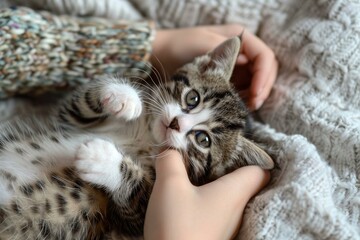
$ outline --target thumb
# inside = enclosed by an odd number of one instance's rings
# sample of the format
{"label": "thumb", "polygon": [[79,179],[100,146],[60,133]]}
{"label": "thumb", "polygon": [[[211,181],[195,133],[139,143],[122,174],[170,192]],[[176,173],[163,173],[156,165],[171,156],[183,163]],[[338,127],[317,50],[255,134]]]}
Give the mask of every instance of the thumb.
{"label": "thumb", "polygon": [[156,179],[160,181],[166,181],[170,179],[168,178],[175,178],[182,181],[189,181],[188,178],[187,172],[181,155],[178,151],[171,149],[170,150],[166,150],[160,154],[157,158],[155,163],[156,175]]}

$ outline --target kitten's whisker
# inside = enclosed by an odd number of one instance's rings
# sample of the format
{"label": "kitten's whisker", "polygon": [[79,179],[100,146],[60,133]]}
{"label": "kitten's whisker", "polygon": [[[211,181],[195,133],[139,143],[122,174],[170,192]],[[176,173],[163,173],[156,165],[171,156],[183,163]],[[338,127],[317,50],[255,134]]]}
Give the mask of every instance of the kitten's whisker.
{"label": "kitten's whisker", "polygon": [[[149,73],[142,70],[140,71],[144,72],[147,76],[148,74],[148,79],[150,79],[152,83],[152,85],[158,89],[159,92],[158,83],[159,85],[159,83],[155,81],[154,80]],[[148,83],[147,82],[146,80],[142,79],[139,80],[144,80],[144,82]],[[160,80],[159,82],[161,82]]]}
{"label": "kitten's whisker", "polygon": [[172,148],[168,147],[166,149],[158,154],[157,155],[158,159],[160,156],[161,158],[166,157],[170,154],[168,152],[166,152]]}
{"label": "kitten's whisker", "polygon": [[[149,62],[143,61],[143,62],[145,65],[146,66],[151,69],[151,72],[154,73],[156,79],[157,78],[160,82],[161,80],[161,75],[159,71],[151,64]],[[148,72],[145,73],[150,77],[148,78],[152,78],[150,73]],[[152,84],[156,84],[156,82],[155,81],[151,81],[154,83]]]}
{"label": "kitten's whisker", "polygon": [[154,102],[149,102],[148,105],[153,107],[153,109],[151,110],[156,111],[159,115],[163,115],[162,114],[164,110],[162,106],[155,102],[153,103]]}
{"label": "kitten's whisker", "polygon": [[165,139],[163,142],[159,143],[153,143],[149,146],[160,147],[168,145],[169,141],[170,140]]}
{"label": "kitten's whisker", "polygon": [[[144,84],[139,82],[139,86],[140,85],[146,89],[150,90],[155,96],[159,97],[160,103],[164,103],[169,102],[168,99],[164,98],[164,96],[163,92],[165,92],[164,89],[164,88],[161,83],[157,85],[155,85],[156,89],[155,90],[154,86],[148,84]],[[150,94],[151,93],[147,93],[147,96],[149,96],[151,100],[152,99],[155,97]],[[141,80],[143,80],[142,78]]]}
{"label": "kitten's whisker", "polygon": [[169,76],[169,75],[165,69],[163,65],[157,56],[153,54],[153,58],[154,56],[156,60],[159,64],[162,71],[162,75],[160,76],[163,76],[165,79],[164,78],[165,82],[167,77]]}
{"label": "kitten's whisker", "polygon": [[166,157],[168,153],[167,154],[167,150],[171,149],[172,148],[168,147],[166,149],[157,154],[151,155],[152,158]]}
{"label": "kitten's whisker", "polygon": [[[152,81],[153,85],[152,87],[156,87],[156,90],[158,91],[153,91],[155,94],[155,92],[159,94],[160,98],[163,99],[163,103],[167,102],[166,99],[164,99],[162,95],[164,95],[161,93],[165,92],[162,90],[164,90],[163,85],[164,85],[163,81],[160,81],[156,83],[155,82],[150,75],[148,75],[150,80]],[[144,80],[144,82],[148,82],[146,80],[142,79],[139,80]],[[148,74],[147,71],[146,74]]]}

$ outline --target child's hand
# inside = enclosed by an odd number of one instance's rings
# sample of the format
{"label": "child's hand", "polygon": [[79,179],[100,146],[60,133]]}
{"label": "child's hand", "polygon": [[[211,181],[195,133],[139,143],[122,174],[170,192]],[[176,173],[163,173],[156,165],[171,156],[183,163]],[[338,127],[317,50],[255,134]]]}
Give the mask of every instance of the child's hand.
{"label": "child's hand", "polygon": [[[196,57],[204,54],[212,50],[228,38],[238,35],[243,32],[244,28],[236,24],[231,25],[205,26],[179,29],[163,30],[159,30],[153,44],[153,53],[151,61],[157,70],[161,72],[165,70],[167,74],[171,74],[179,67],[186,63],[190,62]],[[276,78],[278,66],[275,56],[272,50],[256,36],[245,30],[242,39],[242,44],[241,53],[236,64],[233,76],[233,81],[236,87],[241,91],[241,95],[247,100],[248,106],[251,110],[255,110],[259,108],[269,95]]]}
{"label": "child's hand", "polygon": [[165,240],[169,239],[173,240],[194,239],[220,240],[232,238],[238,229],[242,216],[245,207],[250,198],[266,185],[269,180],[269,173],[256,166],[244,167],[222,177],[211,183],[198,187],[192,185],[188,178],[187,173],[180,154],[174,150],[167,150],[156,161],[156,181],[149,202],[145,220],[144,236],[146,240]]}

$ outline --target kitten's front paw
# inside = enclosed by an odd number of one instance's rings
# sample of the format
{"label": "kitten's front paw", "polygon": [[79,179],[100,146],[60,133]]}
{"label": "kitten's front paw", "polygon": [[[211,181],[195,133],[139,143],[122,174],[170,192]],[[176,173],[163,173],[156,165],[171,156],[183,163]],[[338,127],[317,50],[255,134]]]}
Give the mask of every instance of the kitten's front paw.
{"label": "kitten's front paw", "polygon": [[120,171],[120,165],[124,156],[115,148],[114,144],[104,140],[100,139],[95,139],[88,142],[81,144],[76,154],[75,160],[75,165],[82,179],[91,183],[107,187],[110,190],[114,190],[119,187],[122,177]]}
{"label": "kitten's front paw", "polygon": [[137,92],[134,88],[127,84],[118,84],[114,83],[106,86],[103,91],[101,99],[101,102],[106,111],[112,114],[118,118],[123,118],[126,120],[132,120],[137,118],[141,115],[142,109],[142,103],[140,98]]}

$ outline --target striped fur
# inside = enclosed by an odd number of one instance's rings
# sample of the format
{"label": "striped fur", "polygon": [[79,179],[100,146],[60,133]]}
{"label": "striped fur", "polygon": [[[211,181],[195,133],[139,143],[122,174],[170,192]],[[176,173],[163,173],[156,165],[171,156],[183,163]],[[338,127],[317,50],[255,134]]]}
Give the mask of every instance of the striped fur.
{"label": "striped fur", "polygon": [[210,53],[195,60],[179,69],[169,81],[155,86],[141,81],[114,78],[102,79],[81,87],[66,99],[50,119],[25,120],[5,126],[0,130],[0,239],[102,239],[108,237],[111,232],[124,236],[141,236],[147,204],[155,178],[153,161],[162,146],[176,148],[183,154],[190,180],[196,185],[207,183],[241,166],[252,164],[257,164],[265,168],[272,168],[272,162],[266,153],[245,137],[247,130],[248,112],[229,81],[240,44],[238,37],[226,42]]}

